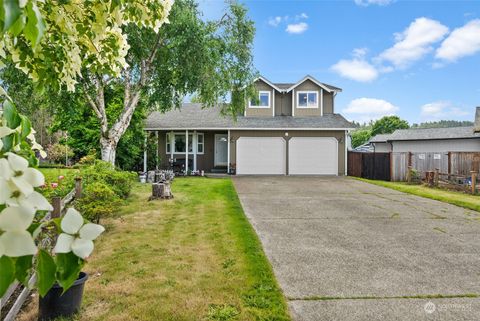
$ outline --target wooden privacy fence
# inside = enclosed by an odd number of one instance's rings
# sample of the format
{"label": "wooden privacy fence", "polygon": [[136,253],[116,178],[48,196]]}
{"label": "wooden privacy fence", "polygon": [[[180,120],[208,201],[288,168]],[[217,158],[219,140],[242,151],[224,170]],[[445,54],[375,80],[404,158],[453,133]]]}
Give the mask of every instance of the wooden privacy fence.
{"label": "wooden privacy fence", "polygon": [[349,151],[348,154],[348,161],[347,174],[350,176],[362,177],[363,178],[381,180],[385,180],[389,181],[391,177],[390,173],[391,169],[391,157],[390,153],[375,153],[353,152]]}
{"label": "wooden privacy fence", "polygon": [[[5,321],[13,321],[16,317],[27,298],[32,288],[36,282],[36,275],[34,274],[30,277],[27,288],[17,282],[13,283],[6,292],[3,297],[0,298],[0,320]],[[75,186],[63,199],[60,197],[54,197],[52,200],[53,211],[47,213],[41,221],[45,221],[51,218],[61,217],[64,213],[67,205],[76,198],[80,198],[82,193],[82,182],[81,178],[75,178]],[[9,307],[7,311],[3,311],[7,306]]]}
{"label": "wooden privacy fence", "polygon": [[437,170],[441,173],[463,176],[467,177],[471,176],[471,171],[480,171],[480,152],[406,152],[374,153],[348,152],[348,175],[353,176],[374,179],[398,181],[406,181],[409,167],[415,170],[420,177],[425,177],[425,173]]}

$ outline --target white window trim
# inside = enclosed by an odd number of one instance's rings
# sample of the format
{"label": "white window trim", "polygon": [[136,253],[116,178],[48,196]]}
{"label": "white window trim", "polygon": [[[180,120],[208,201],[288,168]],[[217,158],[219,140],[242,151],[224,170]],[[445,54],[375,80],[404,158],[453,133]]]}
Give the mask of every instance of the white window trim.
{"label": "white window trim", "polygon": [[[204,133],[196,133],[197,137],[196,141],[197,143],[197,150],[196,154],[201,155],[203,155],[205,150],[205,143],[204,139],[205,139]],[[166,154],[172,154],[172,150],[168,151],[169,140],[169,136],[170,134],[177,135],[181,135],[185,136],[185,132],[168,132],[167,134],[166,132],[166,137],[165,144],[166,142],[165,148]],[[202,152],[198,152],[198,136],[203,136],[202,143],[203,147],[203,151]],[[170,147],[173,148],[173,154],[176,155],[182,155],[186,153],[184,152],[176,152],[175,149],[175,139],[173,139],[173,146]],[[194,153],[193,141],[193,136],[194,134],[192,132],[192,152],[188,151],[189,155]]]}
{"label": "white window trim", "polygon": [[267,94],[268,96],[268,106],[259,106],[253,105],[251,104],[251,100],[249,100],[249,108],[258,109],[267,109],[271,108],[271,92],[269,91],[259,91],[259,97],[257,98],[260,98],[260,95],[263,94]]}
{"label": "white window trim", "polygon": [[[295,92],[296,96],[296,107],[299,109],[318,109],[319,107],[319,98],[320,96],[318,91],[297,91]],[[317,95],[316,104],[317,105],[311,106],[300,106],[299,101],[299,95],[302,94],[307,94],[307,105],[308,103],[308,94],[312,94],[310,93],[314,93]]]}

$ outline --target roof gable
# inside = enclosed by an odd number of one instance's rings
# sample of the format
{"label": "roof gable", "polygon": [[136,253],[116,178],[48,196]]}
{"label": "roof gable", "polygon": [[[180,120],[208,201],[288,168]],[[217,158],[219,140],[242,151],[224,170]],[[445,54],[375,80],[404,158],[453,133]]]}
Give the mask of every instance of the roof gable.
{"label": "roof gable", "polygon": [[334,86],[323,83],[319,81],[313,77],[309,75],[307,75],[299,81],[295,83],[274,83],[262,76],[257,77],[253,82],[261,81],[265,83],[274,89],[281,93],[287,93],[291,91],[303,83],[309,80],[320,87],[328,92],[341,92],[342,89]]}
{"label": "roof gable", "polygon": [[342,91],[340,88],[328,85],[325,84],[320,82],[316,79],[313,77],[309,75],[308,75],[296,83],[294,84],[289,88],[285,91],[289,92],[291,91],[303,83],[309,80],[328,92],[338,92]]}

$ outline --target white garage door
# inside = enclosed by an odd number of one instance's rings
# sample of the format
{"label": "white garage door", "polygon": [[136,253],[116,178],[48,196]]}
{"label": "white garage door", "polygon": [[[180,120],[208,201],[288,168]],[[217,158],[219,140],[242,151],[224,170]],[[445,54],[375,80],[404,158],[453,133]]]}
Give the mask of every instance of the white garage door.
{"label": "white garage door", "polygon": [[310,174],[323,175],[338,175],[338,143],[336,138],[332,137],[292,137],[289,142],[289,174],[294,175],[306,175]]}
{"label": "white garage door", "polygon": [[236,145],[237,165],[237,174],[243,175],[248,174],[270,174],[274,175],[286,173],[286,141],[281,137],[240,137],[237,141]]}

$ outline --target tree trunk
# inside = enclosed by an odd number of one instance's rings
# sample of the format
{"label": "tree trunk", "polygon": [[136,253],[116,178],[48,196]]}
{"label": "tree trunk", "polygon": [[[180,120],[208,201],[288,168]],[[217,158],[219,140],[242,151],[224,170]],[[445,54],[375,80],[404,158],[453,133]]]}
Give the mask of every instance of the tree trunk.
{"label": "tree trunk", "polygon": [[107,138],[101,137],[100,141],[101,147],[101,156],[102,160],[110,163],[115,166],[115,161],[117,144],[113,139],[109,139]]}

